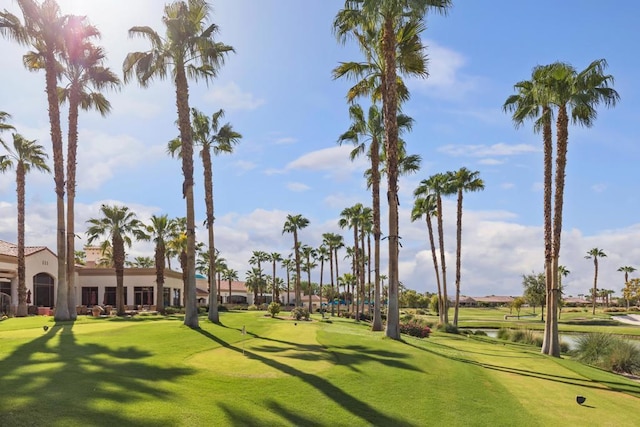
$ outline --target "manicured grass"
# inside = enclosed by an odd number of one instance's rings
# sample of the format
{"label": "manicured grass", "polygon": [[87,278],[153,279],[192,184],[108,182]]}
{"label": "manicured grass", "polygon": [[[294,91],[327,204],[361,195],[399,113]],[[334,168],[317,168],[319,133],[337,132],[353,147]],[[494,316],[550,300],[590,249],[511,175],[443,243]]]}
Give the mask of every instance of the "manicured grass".
{"label": "manicured grass", "polygon": [[[10,426],[34,425],[233,426],[358,426],[362,425],[403,426],[445,425],[454,426],[618,425],[635,425],[640,403],[640,384],[569,360],[544,357],[536,348],[479,337],[467,337],[436,333],[424,340],[406,337],[404,342],[396,342],[369,331],[367,325],[333,317],[330,322],[305,322],[265,317],[263,312],[233,312],[221,314],[222,325],[214,325],[202,318],[199,331],[184,327],[180,318],[95,319],[82,317],[75,323],[55,323],[44,316],[0,321],[0,424]],[[587,406],[580,406],[574,401],[577,394],[587,396]]]}

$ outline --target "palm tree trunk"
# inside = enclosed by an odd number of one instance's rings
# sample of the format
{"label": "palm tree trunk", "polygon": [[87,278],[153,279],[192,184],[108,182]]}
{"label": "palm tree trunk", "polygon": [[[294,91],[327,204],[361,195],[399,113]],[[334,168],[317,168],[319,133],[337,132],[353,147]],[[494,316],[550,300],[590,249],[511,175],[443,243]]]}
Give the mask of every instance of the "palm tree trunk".
{"label": "palm tree trunk", "polygon": [[437,255],[434,240],[432,223],[430,214],[428,212],[426,215],[426,220],[429,237],[432,256],[435,271],[437,287],[438,297],[438,308],[439,320],[442,325],[444,322],[444,312],[443,297],[441,287],[440,274],[438,266]]}
{"label": "palm tree trunk", "polygon": [[210,293],[209,294],[209,302],[208,319],[212,322],[219,323],[218,300],[218,292],[216,291],[215,280],[217,270],[214,237],[214,213],[212,164],[210,151],[208,145],[204,144],[202,148],[201,155],[203,166],[206,213],[206,220],[208,232],[208,246],[210,267],[209,282]]}
{"label": "palm tree trunk", "polygon": [[460,287],[461,265],[461,247],[462,225],[463,188],[462,187],[458,188],[457,209],[457,232],[456,255],[456,290],[454,314],[454,320],[453,324],[457,327],[458,323],[459,304],[460,296]]}
{"label": "palm tree trunk", "polygon": [[57,63],[53,52],[47,52],[45,64],[46,91],[47,95],[54,166],[54,177],[56,197],[57,232],[57,266],[58,270],[57,291],[57,299],[55,303],[55,321],[71,320],[68,302],[68,292],[66,262],[65,206],[64,199],[65,189],[63,145],[60,123],[59,103],[57,89],[57,74],[55,68]]}
{"label": "palm tree trunk", "polygon": [[[545,296],[546,305],[549,311],[551,299],[553,295],[553,272],[552,267],[553,261],[552,234],[552,192],[553,184],[552,180],[553,174],[553,147],[551,121],[549,117],[549,107],[544,107],[542,114],[546,118],[543,127],[544,175],[544,191],[543,202],[544,224],[544,252],[546,293]],[[554,328],[552,324],[552,318],[547,316],[544,333],[543,343],[541,351],[544,354],[550,354],[550,350],[552,339],[552,331]]]}
{"label": "palm tree trunk", "polygon": [[294,249],[295,253],[296,273],[295,292],[296,298],[295,307],[302,306],[300,287],[301,280],[300,257],[298,243],[297,229],[294,228]]}
{"label": "palm tree trunk", "polygon": [[192,133],[189,115],[189,99],[188,86],[183,63],[176,63],[175,67],[176,75],[175,79],[176,91],[176,99],[180,137],[182,142],[181,147],[182,168],[184,180],[183,185],[183,197],[186,201],[187,253],[186,268],[185,313],[184,324],[192,328],[199,328],[195,280],[195,260],[196,244],[195,221],[193,185],[194,187],[193,170],[193,146]]}
{"label": "palm tree trunk", "polygon": [[334,317],[335,315],[335,308],[334,304],[335,296],[334,270],[333,265],[333,248],[330,244],[329,249],[330,272],[331,282],[331,316]]}
{"label": "palm tree trunk", "polygon": [[118,316],[123,316],[125,313],[123,277],[124,275],[124,263],[125,259],[124,242],[121,236],[115,235],[112,239],[113,260],[116,274],[116,308]]}
{"label": "palm tree trunk", "polygon": [[67,161],[67,200],[66,255],[66,261],[68,288],[68,300],[69,314],[71,319],[77,318],[76,303],[75,274],[75,234],[74,213],[76,178],[76,162],[78,131],[78,89],[72,86],[69,101],[69,121],[68,138]]}
{"label": "palm tree trunk", "polygon": [[398,191],[398,143],[397,110],[396,61],[396,40],[394,28],[394,20],[390,17],[385,17],[383,25],[382,45],[384,60],[384,69],[382,85],[383,89],[383,112],[385,132],[385,140],[387,156],[387,197],[389,208],[389,234],[388,238],[389,246],[388,252],[389,256],[389,298],[387,320],[385,335],[396,340],[400,339],[399,316],[399,271],[398,267],[399,255]]}
{"label": "palm tree trunk", "polygon": [[442,320],[444,324],[448,324],[448,308],[449,304],[447,292],[446,277],[446,264],[444,246],[443,224],[442,217],[442,201],[441,196],[438,192],[437,197],[437,224],[439,240],[441,262],[442,278],[443,299],[442,306]]}
{"label": "palm tree trunk", "polygon": [[26,300],[26,283],[25,238],[25,170],[23,162],[19,160],[16,169],[17,200],[18,218],[18,234],[17,238],[18,250],[18,305],[16,315],[19,317],[24,317],[28,315],[28,310]]}
{"label": "palm tree trunk", "polygon": [[[553,250],[552,273],[558,271],[561,242],[563,203],[568,137],[568,119],[566,106],[562,105],[558,110],[557,129],[557,148],[554,206],[553,233]],[[560,349],[558,335],[557,310],[556,308],[558,287],[557,278],[557,274],[552,274],[553,282],[552,293],[547,311],[547,318],[551,318],[551,330],[550,345],[548,354],[556,357],[560,357]]]}
{"label": "palm tree trunk", "polygon": [[156,304],[156,310],[161,314],[165,314],[164,303],[164,280],[165,258],[165,247],[164,242],[160,242],[156,245],[155,252],[156,278],[157,289]]}
{"label": "palm tree trunk", "polygon": [[597,255],[594,255],[594,282],[592,294],[593,296],[593,306],[592,315],[595,315],[596,308],[597,292],[597,286],[598,266]]}

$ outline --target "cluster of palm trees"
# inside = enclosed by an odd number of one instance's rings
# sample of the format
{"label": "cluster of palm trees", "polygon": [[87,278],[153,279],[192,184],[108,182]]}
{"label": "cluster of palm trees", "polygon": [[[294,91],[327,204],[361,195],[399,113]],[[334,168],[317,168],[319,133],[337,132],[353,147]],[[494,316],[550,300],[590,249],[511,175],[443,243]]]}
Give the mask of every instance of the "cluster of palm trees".
{"label": "cluster of palm trees", "polygon": [[[607,62],[603,59],[594,61],[581,71],[576,70],[572,65],[561,62],[533,67],[531,79],[518,82],[514,87],[516,93],[507,98],[503,106],[504,110],[511,113],[514,124],[519,127],[527,120],[534,120],[534,132],[542,132],[543,138],[544,166],[544,195],[543,200],[544,222],[544,252],[548,315],[545,324],[545,330],[542,353],[560,357],[560,347],[558,338],[557,297],[559,292],[558,275],[552,273],[558,270],[560,254],[565,181],[570,122],[587,127],[592,126],[597,116],[596,106],[603,104],[608,107],[615,105],[619,98],[618,93],[612,88],[613,76],[605,73]],[[555,117],[556,128],[555,155],[555,180],[553,176],[553,155],[554,143],[552,135],[552,125]]]}
{"label": "cluster of palm trees", "polygon": [[[414,192],[415,199],[411,214],[412,222],[425,217],[435,273],[437,287],[439,320],[441,324],[449,323],[448,313],[449,301],[447,289],[447,282],[444,235],[442,197],[453,195],[457,196],[456,260],[454,317],[453,324],[457,326],[460,294],[462,229],[463,196],[465,192],[475,192],[484,190],[484,182],[480,177],[480,171],[472,171],[463,166],[460,170],[434,174],[426,179],[422,180]],[[436,218],[438,241],[440,256],[440,268],[439,270],[433,228],[432,217]]]}
{"label": "cluster of palm trees", "polygon": [[[62,14],[56,0],[17,0],[23,19],[7,11],[0,12],[0,34],[32,49],[23,56],[24,65],[31,70],[44,70],[52,146],[57,210],[57,227],[58,287],[55,316],[57,320],[73,319],[76,315],[73,276],[75,252],[74,213],[76,157],[78,138],[78,109],[95,109],[105,116],[110,110],[110,104],[99,90],[120,87],[120,81],[116,74],[104,66],[105,55],[102,48],[93,43],[101,33],[82,17]],[[219,27],[209,21],[211,9],[206,0],[186,0],[165,5],[162,21],[166,30],[163,35],[147,26],[137,26],[129,29],[129,36],[146,38],[150,43],[149,51],[129,53],[123,63],[124,83],[134,79],[145,88],[155,79],[170,78],[175,87],[183,177],[183,193],[186,203],[186,307],[185,324],[192,327],[198,326],[195,290],[196,242],[193,190],[193,159],[194,131],[191,123],[189,99],[189,79],[210,81],[215,78],[227,55],[234,51],[232,47],[214,40]],[[65,102],[69,104],[66,174],[59,105]],[[229,131],[230,142],[239,138],[231,129],[217,128],[217,121],[222,115],[221,111],[213,115],[211,129],[215,132]],[[213,254],[213,212],[208,210],[209,248]],[[193,110],[195,129],[209,128],[209,123],[201,123]],[[203,149],[202,153],[206,168],[208,150]],[[217,322],[217,311],[210,314],[210,319]],[[207,144],[215,143],[213,139],[208,139]],[[60,88],[57,82],[66,82]],[[65,209],[65,190],[67,204]]]}

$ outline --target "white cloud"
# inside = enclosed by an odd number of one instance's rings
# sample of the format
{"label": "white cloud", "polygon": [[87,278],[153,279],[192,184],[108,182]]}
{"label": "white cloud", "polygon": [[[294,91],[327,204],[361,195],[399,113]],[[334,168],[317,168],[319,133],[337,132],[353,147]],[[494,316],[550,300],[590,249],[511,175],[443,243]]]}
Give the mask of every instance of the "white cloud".
{"label": "white cloud", "polygon": [[475,145],[463,145],[451,144],[442,146],[437,149],[439,152],[456,157],[487,157],[506,156],[519,155],[539,152],[540,150],[537,146],[526,144],[514,144],[496,143],[498,144],[488,145],[481,144]]}
{"label": "white cloud", "polygon": [[217,85],[204,97],[210,102],[215,105],[230,111],[235,110],[254,110],[266,103],[265,100],[260,98],[256,98],[251,92],[243,92],[239,86],[234,82],[230,82],[225,85]]}
{"label": "white cloud", "polygon": [[418,88],[427,95],[445,99],[459,99],[468,93],[477,89],[480,85],[480,78],[464,74],[461,70],[467,65],[467,59],[460,53],[443,46],[432,40],[425,40],[423,41],[427,48],[428,64],[427,64],[429,75],[426,79],[421,79],[413,78],[408,81],[408,86]]}
{"label": "white cloud", "polygon": [[503,189],[507,190],[515,188],[515,184],[514,183],[507,182],[500,184],[500,186]]}
{"label": "white cloud", "polygon": [[286,171],[300,170],[315,171],[327,171],[333,177],[339,180],[343,179],[348,175],[357,170],[364,170],[367,164],[366,159],[362,157],[358,158],[354,161],[351,161],[349,155],[352,149],[350,146],[337,146],[314,151],[306,154],[289,163],[285,167]]}
{"label": "white cloud", "polygon": [[591,188],[594,192],[598,193],[602,193],[603,192],[607,189],[607,185],[603,183],[599,183],[591,186]]}
{"label": "white cloud", "polygon": [[254,162],[243,160],[238,160],[233,163],[233,164],[239,171],[244,172],[255,169],[257,166]]}
{"label": "white cloud", "polygon": [[302,183],[296,182],[289,182],[288,184],[287,182],[287,187],[290,191],[297,192],[303,192],[307,191],[311,189],[312,188],[307,185]]}
{"label": "white cloud", "polygon": [[96,190],[105,182],[112,178],[115,174],[124,170],[131,169],[143,163],[148,165],[155,159],[164,157],[164,146],[146,147],[142,142],[128,135],[110,135],[100,132],[82,131],[82,140],[78,148],[78,175],[77,179],[78,187],[82,189]]}
{"label": "white cloud", "polygon": [[284,137],[276,139],[275,143],[279,145],[287,145],[296,143],[298,141],[296,138],[290,137]]}
{"label": "white cloud", "polygon": [[482,159],[478,161],[478,163],[484,165],[493,166],[497,165],[504,164],[504,160],[500,160],[492,158],[485,158],[487,159]]}

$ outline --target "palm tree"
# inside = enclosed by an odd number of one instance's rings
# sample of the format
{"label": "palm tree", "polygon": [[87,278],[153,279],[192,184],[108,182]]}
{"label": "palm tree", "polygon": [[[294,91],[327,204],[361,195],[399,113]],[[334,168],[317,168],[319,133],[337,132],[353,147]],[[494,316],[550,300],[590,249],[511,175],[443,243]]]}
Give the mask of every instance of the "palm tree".
{"label": "palm tree", "polygon": [[[632,273],[636,271],[636,268],[635,268],[631,266],[622,266],[616,271],[623,272],[624,272],[624,279],[625,287],[629,280],[628,275],[629,277],[629,273]],[[627,299],[627,307],[628,309],[629,302]]]}
{"label": "palm tree", "polygon": [[23,56],[24,65],[31,70],[45,69],[45,91],[47,96],[50,131],[52,143],[56,200],[57,230],[57,251],[58,283],[55,316],[56,321],[70,320],[75,307],[68,307],[68,294],[66,260],[65,212],[64,199],[65,186],[63,148],[57,85],[57,79],[61,65],[57,58],[64,53],[63,27],[68,18],[60,15],[60,10],[56,0],[46,0],[40,4],[33,0],[16,0],[23,16],[24,23],[16,16],[6,11],[0,12],[0,33],[24,46],[29,46],[34,49]]}
{"label": "palm tree", "polygon": [[111,206],[103,204],[100,209],[102,216],[101,218],[92,218],[87,221],[89,225],[86,232],[89,244],[102,237],[106,237],[108,241],[111,240],[111,244],[116,275],[116,296],[117,314],[121,316],[125,314],[123,284],[125,257],[125,246],[130,247],[132,242],[131,237],[140,238],[144,238],[143,229],[143,224],[136,217],[135,213],[131,212],[128,207],[115,205]]}
{"label": "palm tree", "polygon": [[[66,52],[62,74],[68,82],[66,86],[59,88],[59,93],[60,102],[69,102],[66,188],[67,192],[67,221],[66,230],[67,272],[69,307],[75,307],[75,265],[74,261],[75,251],[75,198],[79,109],[87,110],[95,109],[104,117],[110,112],[111,106],[108,100],[99,91],[106,88],[119,88],[120,80],[110,69],[103,66],[105,54],[103,49],[90,42],[91,38],[100,38],[100,32],[94,27],[88,24],[85,17],[71,16],[67,21],[63,29]],[[76,318],[76,310],[69,310],[72,318]]]}
{"label": "palm tree", "polygon": [[323,243],[317,248],[316,253],[316,260],[320,262],[320,277],[319,286],[320,304],[320,308],[323,314],[324,313],[322,304],[323,290],[324,263],[329,260],[330,256],[329,249],[327,245]]}
{"label": "palm tree", "polygon": [[[232,126],[228,123],[221,126],[220,121],[224,116],[224,110],[219,110],[212,115],[211,119],[194,107],[191,111],[193,128],[192,132],[194,144],[201,147],[200,156],[203,163],[206,215],[205,225],[207,225],[208,233],[209,259],[215,259],[214,229],[213,225],[215,220],[214,213],[213,184],[213,172],[211,152],[215,155],[233,152],[233,146],[237,144],[242,135],[234,131]],[[208,316],[209,320],[215,323],[219,323],[219,315],[217,302],[218,298],[213,281],[217,271],[223,270],[215,261],[212,266],[210,289],[214,289],[209,293],[209,311]],[[169,142],[168,149],[171,155],[180,155],[182,143],[180,137]]]}
{"label": "palm tree", "polygon": [[295,261],[292,259],[291,254],[286,258],[281,261],[281,264],[284,269],[285,267],[286,272],[287,282],[287,301],[286,303],[288,307],[290,303],[290,272],[295,269]]}
{"label": "palm tree", "polygon": [[167,249],[167,243],[176,232],[176,222],[172,220],[171,221],[166,214],[158,216],[154,215],[151,218],[150,223],[143,227],[144,234],[140,234],[143,240],[151,240],[155,243],[154,256],[154,264],[156,271],[156,285],[157,291],[156,306],[156,310],[164,315],[164,282],[165,260]]}
{"label": "palm tree", "polygon": [[432,255],[432,259],[435,271],[438,296],[438,311],[440,323],[444,324],[444,304],[439,270],[437,256],[434,239],[432,222],[431,217],[438,215],[436,203],[436,196],[433,194],[429,194],[425,196],[416,196],[411,214],[411,220],[414,221],[421,219],[423,215],[425,216],[431,251]]}
{"label": "palm tree", "polygon": [[0,143],[8,153],[4,155],[0,155],[0,172],[4,172],[15,167],[16,173],[17,206],[18,224],[17,230],[18,286],[18,305],[16,315],[19,317],[27,316],[28,312],[26,300],[26,281],[25,248],[25,209],[26,175],[33,169],[49,172],[50,170],[46,162],[48,156],[45,152],[43,147],[34,140],[28,140],[19,134],[13,133],[13,147],[11,147],[4,141],[0,138]]}
{"label": "palm tree", "polygon": [[261,263],[269,260],[269,253],[262,251],[253,251],[252,256],[249,261],[249,264],[253,265],[257,265],[257,269],[259,276],[259,281],[261,285],[260,289],[261,297],[260,301],[255,304],[258,305],[264,302],[262,299],[263,295],[262,296],[263,290],[263,285],[265,282],[262,277],[263,271],[261,265]]}
{"label": "palm tree", "polygon": [[451,193],[451,176],[448,174],[438,173],[420,182],[419,186],[414,191],[414,196],[419,197],[427,197],[432,194],[435,195],[436,205],[436,210],[438,237],[439,242],[442,277],[442,320],[444,324],[448,324],[448,308],[449,304],[447,291],[446,266],[444,243],[443,220],[442,195]]}
{"label": "palm tree", "polygon": [[[343,209],[341,213],[338,225],[342,228],[348,228],[353,229],[354,246],[353,253],[353,274],[356,279],[356,283],[357,285],[361,277],[361,267],[359,257],[359,227],[361,223],[364,206],[360,202],[350,207]],[[356,312],[356,320],[359,321],[359,316]]]}
{"label": "palm tree", "polygon": [[310,246],[306,245],[302,245],[300,248],[301,255],[304,257],[304,262],[302,270],[307,272],[308,284],[309,285],[308,292],[308,309],[311,314],[312,311],[312,301],[311,272],[313,268],[317,267],[317,264],[313,262],[312,258],[316,258],[316,250]]}
{"label": "palm tree", "polygon": [[454,311],[454,325],[458,325],[458,317],[460,290],[461,260],[462,218],[463,194],[466,192],[474,192],[484,190],[484,183],[480,176],[480,171],[471,171],[465,167],[463,167],[452,173],[451,180],[452,187],[457,191],[457,235],[456,258],[456,295]]}
{"label": "palm tree", "polygon": [[399,244],[398,209],[398,136],[397,117],[399,100],[397,78],[397,73],[411,72],[422,77],[426,76],[426,57],[422,56],[412,69],[402,67],[398,62],[399,33],[413,33],[417,39],[414,44],[422,52],[422,46],[419,37],[424,28],[423,21],[428,9],[444,13],[451,5],[451,0],[358,0],[360,1],[345,1],[345,9],[340,11],[333,25],[339,39],[344,41],[359,28],[374,27],[380,38],[383,68],[380,79],[385,133],[385,144],[388,148],[387,171],[389,214],[389,300],[386,335],[393,339],[400,339],[398,293],[399,275],[398,266]]}
{"label": "palm tree", "polygon": [[[553,230],[553,255],[551,271],[557,271],[560,256],[562,225],[562,218],[567,157],[569,115],[572,122],[587,127],[591,127],[597,115],[596,106],[603,102],[607,107],[616,105],[619,98],[618,92],[608,86],[614,81],[613,76],[603,74],[607,64],[603,58],[592,62],[586,69],[578,73],[572,66],[562,63],[555,63],[551,65],[549,84],[550,98],[552,102],[558,110],[556,122],[556,161]],[[558,290],[557,283],[553,283],[552,290],[554,294],[549,300],[554,306],[553,314],[555,312],[556,294]],[[560,356],[559,346],[549,353],[556,357]],[[554,281],[558,280],[555,273]]]}
{"label": "palm tree", "polygon": [[238,280],[238,273],[235,269],[227,268],[223,270],[222,275],[223,280],[227,280],[229,285],[228,290],[228,294],[227,303],[230,303],[231,298],[232,294],[232,283],[234,280]]}
{"label": "palm tree", "polygon": [[259,306],[258,298],[258,294],[264,286],[264,280],[262,277],[262,271],[254,266],[252,269],[246,272],[246,285],[249,290],[253,292],[254,296],[254,304]]}
{"label": "palm tree", "polygon": [[597,288],[598,266],[598,258],[602,258],[607,256],[605,252],[599,248],[595,247],[588,251],[584,259],[593,259],[594,265],[594,283],[592,293],[593,305],[593,309],[592,314],[595,315],[597,295]]}
{"label": "palm tree", "polygon": [[136,268],[152,268],[154,265],[154,260],[150,257],[138,256],[136,257],[135,257],[133,261],[127,261],[125,262],[126,266]]}
{"label": "palm tree", "polygon": [[300,306],[302,305],[300,292],[301,268],[298,235],[298,231],[303,228],[306,228],[309,224],[309,220],[300,214],[294,215],[288,213],[284,224],[282,233],[292,233],[294,238],[294,248],[296,271],[295,293],[296,297],[296,306]]}
{"label": "palm tree", "polygon": [[[322,235],[323,239],[323,245],[328,249],[329,255],[330,268],[331,284],[331,294],[335,296],[335,286],[336,282],[334,280],[334,264],[337,270],[337,253],[336,255],[337,247],[342,243],[342,236],[335,233],[325,233]],[[335,308],[332,300],[331,309],[331,315],[334,316],[335,314]]]}
{"label": "palm tree", "polygon": [[147,87],[154,78],[165,79],[170,71],[176,90],[176,100],[180,138],[182,142],[181,153],[183,177],[183,197],[186,201],[187,235],[187,285],[185,289],[185,299],[186,303],[184,325],[194,328],[198,326],[198,316],[195,283],[195,262],[196,244],[193,190],[193,138],[189,112],[189,89],[188,78],[209,80],[215,78],[220,67],[224,62],[225,55],[233,51],[232,47],[213,40],[218,28],[215,24],[207,24],[211,10],[209,4],[204,0],[190,0],[186,1],[176,1],[165,6],[163,20],[166,27],[165,37],[161,37],[158,33],[148,26],[134,26],[128,31],[131,37],[138,36],[148,39],[151,44],[151,50],[144,52],[133,52],[128,54],[123,64],[125,84],[134,74],[142,87]]}
{"label": "palm tree", "polygon": [[269,256],[268,260],[272,262],[272,301],[279,302],[279,289],[277,285],[276,276],[276,271],[277,263],[283,261],[281,254],[276,252],[273,252],[268,255]]}

